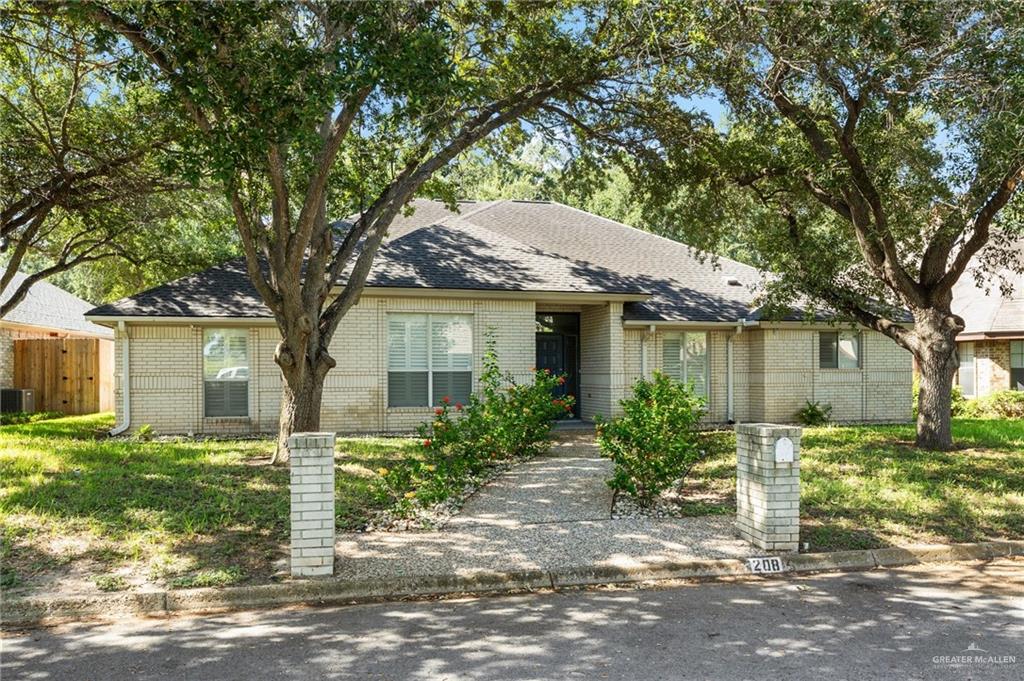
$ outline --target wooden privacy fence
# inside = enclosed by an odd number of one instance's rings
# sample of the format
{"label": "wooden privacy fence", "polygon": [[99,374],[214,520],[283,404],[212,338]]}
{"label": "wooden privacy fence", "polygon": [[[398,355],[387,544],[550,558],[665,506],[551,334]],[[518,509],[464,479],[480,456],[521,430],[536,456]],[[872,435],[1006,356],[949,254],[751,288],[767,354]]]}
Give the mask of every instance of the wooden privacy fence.
{"label": "wooden privacy fence", "polygon": [[17,339],[14,344],[14,378],[16,387],[35,389],[36,411],[57,411],[69,414],[85,414],[112,409],[113,405],[113,342],[88,337],[62,339]]}

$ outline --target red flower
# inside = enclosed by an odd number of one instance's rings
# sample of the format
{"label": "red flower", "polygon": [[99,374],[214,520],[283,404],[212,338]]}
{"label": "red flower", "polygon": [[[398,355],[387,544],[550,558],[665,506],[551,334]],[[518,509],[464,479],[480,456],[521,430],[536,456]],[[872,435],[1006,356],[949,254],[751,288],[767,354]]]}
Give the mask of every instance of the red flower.
{"label": "red flower", "polygon": [[430,439],[425,439],[423,442],[423,446],[429,448],[432,444],[432,440]]}
{"label": "red flower", "polygon": [[463,408],[463,407],[462,403],[458,402],[457,402],[455,406],[457,411],[461,411]]}
{"label": "red flower", "polygon": [[435,409],[435,414],[438,415],[442,415],[444,410],[440,407],[439,407]]}
{"label": "red flower", "polygon": [[446,396],[442,397],[442,402],[447,405],[451,401],[449,396]]}
{"label": "red flower", "polygon": [[565,376],[561,376],[557,379],[557,383],[560,385],[564,385],[566,381]]}

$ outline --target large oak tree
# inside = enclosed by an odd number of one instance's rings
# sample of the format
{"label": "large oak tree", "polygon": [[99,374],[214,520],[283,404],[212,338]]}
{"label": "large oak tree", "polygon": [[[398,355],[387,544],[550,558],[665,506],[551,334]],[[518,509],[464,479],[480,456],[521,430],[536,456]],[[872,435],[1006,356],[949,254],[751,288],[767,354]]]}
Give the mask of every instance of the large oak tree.
{"label": "large oak tree", "polygon": [[[657,14],[633,2],[414,2],[335,3],[312,0],[304,2],[206,3],[86,2],[59,6],[65,16],[93,27],[116,50],[129,47],[138,58],[126,78],[154,84],[190,125],[180,169],[185,176],[210,173],[220,181],[230,201],[252,283],[276,321],[282,337],[274,356],[284,378],[278,443],[295,430],[318,430],[324,379],[335,363],[328,348],[341,320],[359,298],[376,253],[392,221],[431,177],[459,154],[506,126],[545,125],[543,119],[634,90],[649,55],[643,47],[657,32]],[[541,107],[557,101],[556,110]]]}
{"label": "large oak tree", "polygon": [[[917,445],[937,449],[951,448],[951,382],[959,364],[955,339],[965,322],[951,311],[952,289],[972,260],[998,262],[1020,271],[1024,266],[1007,246],[1021,226],[1011,217],[1024,173],[1024,6],[1010,3],[902,2],[726,2],[692,14],[685,5],[674,5],[678,30],[662,39],[685,41],[691,49],[677,67],[678,81],[668,82],[657,127],[663,144],[646,167],[645,186],[663,189],[655,199],[664,206],[680,185],[690,193],[676,224],[688,225],[687,240],[709,247],[733,236],[737,223],[744,226],[743,238],[778,275],[768,284],[769,301],[787,304],[802,299],[885,334],[913,354],[921,371]],[[719,97],[730,120],[724,127],[695,125],[691,104],[694,96]]]}
{"label": "large oak tree", "polygon": [[[156,95],[148,85],[119,85],[114,77],[121,64],[119,55],[101,49],[86,30],[37,11],[33,7],[12,3],[0,10],[0,270],[1,318],[19,304],[34,283],[77,267],[121,255],[137,262],[140,253],[129,243],[159,212],[151,197],[177,188],[177,182],[169,181],[157,162],[172,143],[174,133],[159,109]],[[16,288],[11,282],[23,264],[32,271]]]}

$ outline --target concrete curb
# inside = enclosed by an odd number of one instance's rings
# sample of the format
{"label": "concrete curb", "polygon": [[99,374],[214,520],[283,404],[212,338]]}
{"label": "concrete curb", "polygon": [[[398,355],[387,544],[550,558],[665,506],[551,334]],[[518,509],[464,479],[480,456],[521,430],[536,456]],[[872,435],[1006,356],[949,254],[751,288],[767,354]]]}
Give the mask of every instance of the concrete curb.
{"label": "concrete curb", "polygon": [[[593,566],[544,571],[480,572],[469,575],[442,575],[363,580],[313,579],[255,586],[119,593],[53,597],[3,598],[2,627],[27,626],[88,618],[109,618],[127,615],[165,616],[176,613],[195,613],[266,608],[275,606],[365,602],[484,593],[513,593],[682,579],[710,579],[753,575],[743,559],[711,559],[667,563],[645,564],[626,567]],[[866,550],[782,555],[784,574],[866,570],[919,564],[979,560],[1024,555],[1024,541],[1009,540],[947,545],[924,545]]]}

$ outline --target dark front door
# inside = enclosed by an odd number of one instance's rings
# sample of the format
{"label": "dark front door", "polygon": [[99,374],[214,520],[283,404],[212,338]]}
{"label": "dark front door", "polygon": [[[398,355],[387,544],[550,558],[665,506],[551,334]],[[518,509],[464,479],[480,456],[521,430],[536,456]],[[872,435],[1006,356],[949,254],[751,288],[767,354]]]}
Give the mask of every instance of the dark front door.
{"label": "dark front door", "polygon": [[556,375],[566,375],[566,382],[555,389],[554,397],[574,396],[576,400],[571,416],[575,418],[579,412],[578,371],[578,346],[579,342],[578,327],[579,322],[578,315],[573,313],[556,313],[544,314],[537,314],[536,353],[536,367],[540,370],[547,370]]}

